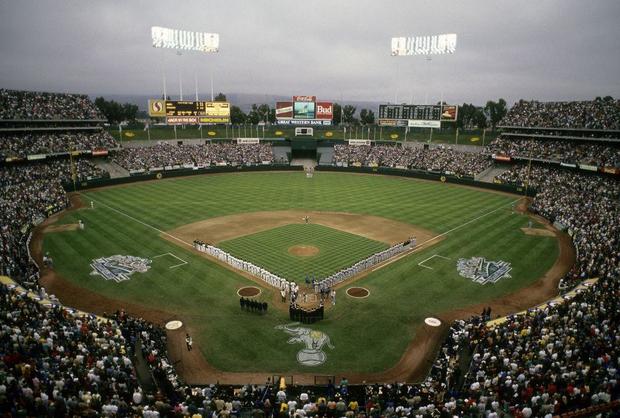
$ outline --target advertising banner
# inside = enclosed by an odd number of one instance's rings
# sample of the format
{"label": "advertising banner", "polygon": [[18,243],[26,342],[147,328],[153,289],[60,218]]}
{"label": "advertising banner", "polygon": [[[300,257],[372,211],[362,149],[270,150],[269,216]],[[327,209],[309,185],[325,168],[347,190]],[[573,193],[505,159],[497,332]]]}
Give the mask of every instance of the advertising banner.
{"label": "advertising banner", "polygon": [[457,120],[458,106],[452,105],[444,105],[442,106],[441,115],[441,121],[448,122],[456,122]]}
{"label": "advertising banner", "polygon": [[237,144],[247,144],[245,145],[252,144],[259,144],[260,140],[259,138],[237,138]]}
{"label": "advertising banner", "polygon": [[354,139],[350,139],[349,141],[348,139],[348,145],[357,146],[370,146],[372,141],[368,140]]}
{"label": "advertising banner", "polygon": [[441,122],[439,121],[427,120],[422,120],[410,119],[406,122],[408,122],[407,126],[410,127],[434,128],[440,128],[441,126]]}
{"label": "advertising banner", "polygon": [[[230,123],[230,112],[231,108],[230,103],[226,102],[205,102],[205,118],[201,117],[201,123]],[[208,121],[203,121],[205,119]]]}
{"label": "advertising banner", "polygon": [[579,164],[579,168],[583,170],[590,171],[598,171],[598,167],[596,166],[591,165]]}
{"label": "advertising banner", "polygon": [[198,124],[199,122],[199,117],[195,116],[168,116],[166,119],[166,123],[169,125],[173,125],[194,124]]}
{"label": "advertising banner", "polygon": [[305,119],[280,119],[276,121],[276,125],[284,125],[282,126],[291,125],[300,125],[321,126],[328,126],[332,125],[332,120],[309,119],[303,120]]}
{"label": "advertising banner", "polygon": [[333,118],[333,103],[329,102],[316,102],[316,119],[332,120]]}
{"label": "advertising banner", "polygon": [[149,116],[152,117],[162,117],[166,116],[166,111],[165,100],[161,99],[149,99],[148,102]]}
{"label": "advertising banner", "polygon": [[293,102],[316,102],[316,96],[293,96]]}
{"label": "advertising banner", "polygon": [[495,160],[505,162],[509,162],[511,161],[511,157],[509,156],[493,154],[492,157]]}
{"label": "advertising banner", "polygon": [[276,102],[275,112],[276,118],[277,119],[292,119],[293,117],[293,102]]}
{"label": "advertising banner", "polygon": [[406,126],[406,120],[392,119],[378,119],[378,125],[381,126],[398,127],[402,127]]}

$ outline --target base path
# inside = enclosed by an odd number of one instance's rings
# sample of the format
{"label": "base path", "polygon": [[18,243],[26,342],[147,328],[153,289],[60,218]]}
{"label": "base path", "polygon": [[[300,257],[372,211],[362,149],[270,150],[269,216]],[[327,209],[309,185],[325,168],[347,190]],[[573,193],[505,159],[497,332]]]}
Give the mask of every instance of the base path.
{"label": "base path", "polygon": [[220,242],[295,223],[300,224],[305,223],[304,217],[309,216],[309,223],[321,225],[391,245],[397,244],[415,236],[418,242],[423,242],[435,236],[433,232],[411,224],[376,216],[339,212],[289,210],[284,211],[252,212],[213,218],[188,224],[166,232],[171,235],[187,242],[192,242],[197,239],[216,245]]}
{"label": "base path", "polygon": [[[558,294],[557,286],[560,278],[566,274],[575,261],[575,252],[569,236],[559,232],[543,218],[529,215],[544,225],[544,229],[558,238],[559,256],[552,268],[540,279],[529,286],[485,304],[474,305],[451,311],[433,313],[441,322],[441,326],[433,327],[423,324],[413,324],[415,336],[399,360],[393,367],[378,373],[336,373],[336,380],[345,374],[351,383],[374,382],[416,382],[424,379],[452,322],[457,319],[466,319],[474,315],[479,315],[483,308],[491,307],[493,316],[502,316],[518,312],[549,300]],[[318,223],[387,243],[395,243],[415,235],[420,243],[432,238],[434,234],[411,225],[378,217],[343,213],[292,211],[279,211],[227,216],[190,224],[196,226],[205,225],[204,231],[221,241],[286,224],[304,222],[302,216],[309,215],[311,223]],[[40,282],[51,293],[55,294],[64,305],[99,314],[124,308],[129,314],[142,317],[160,326],[172,320],[185,321],[174,313],[109,298],[75,285],[50,269],[42,269]],[[261,373],[228,372],[217,369],[207,362],[199,348],[188,352],[185,347],[185,333],[194,334],[193,330],[184,324],[179,330],[167,331],[169,356],[181,377],[189,384],[228,383],[250,383],[263,384],[267,378],[280,373],[275,370]],[[34,230],[31,246],[33,256],[41,266],[43,232],[63,215],[57,213]],[[294,382],[300,384],[313,384],[314,373],[288,373],[294,375]],[[198,239],[210,240],[200,236],[187,225],[174,231],[184,230],[188,242]],[[73,210],[79,209],[81,202],[78,194],[70,194]],[[246,230],[258,227],[251,222],[263,219],[259,229],[250,232]],[[234,222],[243,222],[244,227],[237,227],[232,233],[226,228],[235,228]],[[527,208],[523,200],[517,209],[522,212]],[[391,232],[389,237],[382,229],[385,225]],[[366,232],[360,232],[360,222],[364,223]],[[381,220],[383,227],[372,223]],[[406,232],[397,230],[406,226]],[[274,300],[280,296],[274,293]],[[282,221],[283,214],[287,214]]]}

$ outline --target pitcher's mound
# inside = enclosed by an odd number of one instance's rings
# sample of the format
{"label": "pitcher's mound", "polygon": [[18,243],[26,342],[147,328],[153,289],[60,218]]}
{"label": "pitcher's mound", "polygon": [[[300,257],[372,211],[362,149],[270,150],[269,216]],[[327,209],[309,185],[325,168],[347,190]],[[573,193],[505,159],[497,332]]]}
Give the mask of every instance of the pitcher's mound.
{"label": "pitcher's mound", "polygon": [[296,245],[288,248],[288,253],[292,255],[306,257],[313,256],[317,255],[320,251],[317,247],[309,245]]}
{"label": "pitcher's mound", "polygon": [[364,298],[368,297],[370,292],[365,288],[361,287],[351,287],[346,290],[347,295],[354,298]]}

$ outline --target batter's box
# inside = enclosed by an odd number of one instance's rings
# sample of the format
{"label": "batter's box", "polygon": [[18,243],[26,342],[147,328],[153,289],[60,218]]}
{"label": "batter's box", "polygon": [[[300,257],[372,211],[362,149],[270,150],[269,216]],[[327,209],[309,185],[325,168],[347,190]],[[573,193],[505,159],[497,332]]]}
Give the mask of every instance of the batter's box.
{"label": "batter's box", "polygon": [[162,254],[152,257],[154,259],[167,256],[175,259],[176,264],[173,265],[168,268],[171,269],[179,267],[188,264],[188,262],[169,252],[167,253]]}
{"label": "batter's box", "polygon": [[442,256],[438,254],[435,254],[420,262],[418,265],[424,268],[433,270],[433,268],[428,265],[427,265],[429,261],[435,258],[438,258],[446,260],[451,260],[450,258],[443,256]]}

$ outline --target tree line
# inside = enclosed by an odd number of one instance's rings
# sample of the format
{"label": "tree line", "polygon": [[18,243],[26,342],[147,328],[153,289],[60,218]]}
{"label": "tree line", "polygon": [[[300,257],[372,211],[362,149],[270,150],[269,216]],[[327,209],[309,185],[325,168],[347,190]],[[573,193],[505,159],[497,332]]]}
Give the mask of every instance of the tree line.
{"label": "tree line", "polygon": [[[500,120],[505,116],[508,111],[506,101],[502,97],[496,101],[490,100],[483,106],[477,106],[473,104],[464,103],[458,106],[458,115],[456,123],[456,127],[463,129],[481,129],[490,128],[495,129]],[[247,113],[237,106],[231,105],[231,124],[271,124],[276,123],[275,108],[265,103],[261,104],[253,104]],[[343,106],[338,103],[333,103],[333,125],[373,125],[376,121],[375,113],[372,109],[363,108],[358,111],[356,106],[348,104]],[[134,122],[139,115],[138,106],[128,103],[121,104],[114,101],[106,101],[102,96],[95,99],[95,104],[101,111],[110,123]],[[220,102],[227,101],[226,94],[219,92],[213,101]]]}

